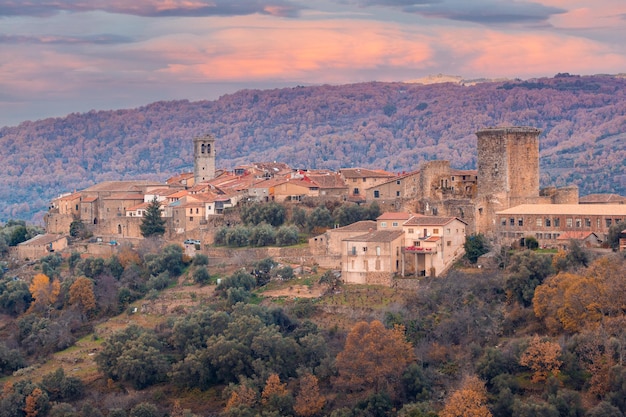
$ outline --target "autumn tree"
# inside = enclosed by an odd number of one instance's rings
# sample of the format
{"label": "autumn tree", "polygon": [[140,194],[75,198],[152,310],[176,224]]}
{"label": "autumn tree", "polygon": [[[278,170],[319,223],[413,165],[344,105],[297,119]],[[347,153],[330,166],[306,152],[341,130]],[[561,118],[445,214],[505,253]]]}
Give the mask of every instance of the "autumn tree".
{"label": "autumn tree", "polygon": [[520,365],[529,367],[534,372],[531,381],[535,383],[546,381],[549,376],[558,376],[562,362],[560,359],[561,353],[561,346],[557,343],[542,339],[536,335],[531,339],[527,348],[521,356],[519,361]]}
{"label": "autumn tree", "polygon": [[40,273],[34,276],[29,288],[34,301],[31,305],[30,310],[37,309],[42,310],[48,307],[56,301],[60,292],[60,284],[58,280],[53,280],[51,281],[49,277]]}
{"label": "autumn tree", "polygon": [[448,398],[443,409],[439,414],[439,417],[491,417],[492,415],[486,405],[487,399],[487,393],[483,382],[477,376],[466,376],[463,381],[461,387]]}
{"label": "autumn tree", "polygon": [[267,404],[270,400],[272,396],[283,396],[287,394],[286,384],[280,382],[280,378],[277,373],[272,373],[268,378],[265,386],[261,395],[261,401],[263,405]]}
{"label": "autumn tree", "polygon": [[319,391],[318,380],[313,374],[305,374],[300,379],[300,388],[294,404],[294,410],[297,415],[305,417],[313,416],[319,413],[322,409],[326,401]]}
{"label": "autumn tree", "polygon": [[155,197],[149,204],[144,213],[140,227],[141,234],[145,237],[156,236],[162,236],[165,232],[165,226],[166,220],[161,215],[160,204]]}
{"label": "autumn tree", "polygon": [[94,286],[92,281],[85,277],[78,277],[70,287],[68,304],[77,306],[84,315],[90,315],[96,308],[96,301],[94,293]]}
{"label": "autumn tree", "polygon": [[225,409],[228,411],[232,410],[233,408],[246,407],[250,408],[254,406],[257,402],[257,393],[254,389],[249,387],[242,383],[240,386],[233,390],[227,402]]}
{"label": "autumn tree", "polygon": [[337,355],[336,364],[339,375],[336,380],[336,384],[352,390],[359,391],[371,387],[377,392],[395,387],[400,381],[403,372],[409,364],[416,359],[411,344],[405,340],[403,326],[397,326],[392,329],[386,329],[380,321],[375,320],[369,324],[365,322],[360,322],[355,325],[348,335],[343,351]]}

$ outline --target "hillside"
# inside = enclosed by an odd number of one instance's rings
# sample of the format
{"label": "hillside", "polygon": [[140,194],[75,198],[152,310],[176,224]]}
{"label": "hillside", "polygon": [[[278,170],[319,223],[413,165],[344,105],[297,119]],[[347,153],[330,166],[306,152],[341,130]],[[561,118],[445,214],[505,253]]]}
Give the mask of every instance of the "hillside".
{"label": "hillside", "polygon": [[268,90],[244,90],[213,101],[181,101],[159,102],[132,110],[96,111],[30,122],[0,129],[0,160],[3,168],[0,176],[0,218],[41,219],[50,199],[63,192],[84,188],[100,181],[116,179],[165,179],[169,176],[192,168],[191,138],[206,133],[213,133],[218,141],[218,167],[229,168],[246,162],[276,160],[301,168],[375,167],[397,172],[417,169],[424,160],[447,159],[457,168],[474,168],[476,163],[475,131],[484,127],[499,125],[527,125],[544,129],[541,139],[542,185],[578,184],[581,195],[598,192],[626,193],[626,78],[610,76],[572,76],[562,74],[555,77],[525,81],[490,82],[467,86],[449,83],[427,85],[396,83],[367,83],[339,86],[302,87]]}

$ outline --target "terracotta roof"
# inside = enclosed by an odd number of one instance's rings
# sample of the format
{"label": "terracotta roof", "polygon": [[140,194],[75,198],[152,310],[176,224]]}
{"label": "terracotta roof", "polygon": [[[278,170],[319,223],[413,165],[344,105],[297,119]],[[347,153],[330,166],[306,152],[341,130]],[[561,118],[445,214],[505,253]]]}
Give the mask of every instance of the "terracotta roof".
{"label": "terracotta roof", "polygon": [[441,240],[441,236],[430,236],[423,241],[428,242],[436,242],[440,240]]}
{"label": "terracotta roof", "polygon": [[91,197],[86,197],[81,200],[81,202],[90,203],[95,201],[99,198],[96,196],[89,196]]}
{"label": "terracotta roof", "polygon": [[343,180],[340,175],[331,173],[323,174],[314,174],[304,173],[305,177],[308,178],[314,182],[319,185],[320,188],[347,188],[347,186]]}
{"label": "terracotta roof", "polygon": [[405,212],[386,212],[382,214],[375,220],[407,220],[414,216],[413,214]]}
{"label": "terracotta roof", "polygon": [[360,221],[341,227],[334,229],[330,229],[330,231],[360,231],[367,232],[371,229],[376,231],[376,221],[366,220],[364,221]]}
{"label": "terracotta roof", "polygon": [[149,191],[151,192],[146,192],[146,194],[163,196],[167,196],[177,192],[179,191],[178,189],[168,188],[158,188],[156,189]]}
{"label": "terracotta roof", "polygon": [[405,179],[412,176],[417,175],[418,175],[420,171],[416,170],[408,173],[404,173],[397,175],[396,176],[369,188],[367,189],[374,189],[387,184],[395,182],[395,181]]}
{"label": "terracotta roof", "polygon": [[62,239],[66,239],[65,236],[56,234],[40,234],[26,241],[19,244],[20,246],[37,245],[46,245],[51,243]]}
{"label": "terracotta roof", "polygon": [[183,181],[194,177],[194,173],[193,172],[189,172],[187,173],[182,173],[172,177],[166,180],[167,185],[168,184],[175,183],[179,183]]}
{"label": "terracotta roof", "polygon": [[591,194],[579,198],[579,203],[584,204],[602,203],[605,204],[626,204],[626,197],[616,194]]}
{"label": "terracotta roof", "polygon": [[181,198],[186,196],[190,193],[186,190],[182,190],[168,196],[168,198]]}
{"label": "terracotta roof", "polygon": [[60,201],[73,200],[77,199],[81,197],[81,194],[77,192],[76,192],[68,194],[59,196],[56,200]]}
{"label": "terracotta roof", "polygon": [[361,168],[345,168],[338,171],[346,178],[389,178],[394,177],[395,179],[395,174],[381,170],[373,170]]}
{"label": "terracotta roof", "polygon": [[449,217],[427,216],[414,216],[403,224],[405,226],[440,226],[445,225],[451,222],[456,219],[464,223],[464,221],[459,219],[455,217]]}
{"label": "terracotta roof", "polygon": [[113,194],[113,195],[102,198],[105,200],[144,200],[144,195],[142,194]]}
{"label": "terracotta roof", "polygon": [[100,183],[94,185],[83,190],[82,192],[137,192],[142,190],[146,187],[151,186],[163,186],[163,183],[152,181],[139,180],[137,181],[107,181]]}
{"label": "terracotta roof", "polygon": [[376,230],[366,234],[344,239],[342,241],[359,242],[390,242],[394,240],[403,235],[403,231],[399,230],[389,231],[380,231]]}
{"label": "terracotta roof", "polygon": [[586,215],[597,215],[626,216],[626,204],[524,204],[507,209],[496,213],[498,215]]}

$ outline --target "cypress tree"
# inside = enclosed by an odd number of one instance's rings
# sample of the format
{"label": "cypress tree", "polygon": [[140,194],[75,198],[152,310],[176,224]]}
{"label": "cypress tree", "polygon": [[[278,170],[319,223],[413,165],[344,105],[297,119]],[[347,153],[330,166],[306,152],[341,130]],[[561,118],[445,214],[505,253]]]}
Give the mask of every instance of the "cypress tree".
{"label": "cypress tree", "polygon": [[140,229],[143,236],[147,237],[155,235],[163,235],[165,232],[165,219],[161,218],[160,204],[155,197],[149,205],[144,213],[142,224],[140,225]]}

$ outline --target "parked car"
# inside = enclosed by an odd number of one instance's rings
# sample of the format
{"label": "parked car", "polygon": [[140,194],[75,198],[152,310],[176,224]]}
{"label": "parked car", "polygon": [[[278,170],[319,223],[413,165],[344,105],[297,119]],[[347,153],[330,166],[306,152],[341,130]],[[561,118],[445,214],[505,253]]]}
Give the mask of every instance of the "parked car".
{"label": "parked car", "polygon": [[192,239],[186,239],[184,242],[184,244],[188,244],[199,245],[201,244],[200,240]]}

